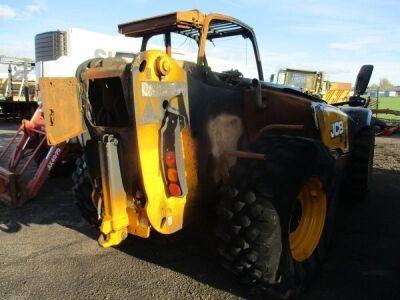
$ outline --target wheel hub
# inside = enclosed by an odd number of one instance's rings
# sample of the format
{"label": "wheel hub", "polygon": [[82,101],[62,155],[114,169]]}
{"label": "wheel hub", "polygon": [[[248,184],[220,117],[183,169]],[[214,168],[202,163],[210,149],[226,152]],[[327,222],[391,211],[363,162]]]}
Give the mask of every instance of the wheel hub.
{"label": "wheel hub", "polygon": [[293,258],[297,261],[301,262],[309,258],[312,254],[320,241],[325,222],[327,206],[327,198],[321,182],[315,178],[311,178],[302,188],[297,198],[297,202],[292,212],[290,222],[289,243]]}

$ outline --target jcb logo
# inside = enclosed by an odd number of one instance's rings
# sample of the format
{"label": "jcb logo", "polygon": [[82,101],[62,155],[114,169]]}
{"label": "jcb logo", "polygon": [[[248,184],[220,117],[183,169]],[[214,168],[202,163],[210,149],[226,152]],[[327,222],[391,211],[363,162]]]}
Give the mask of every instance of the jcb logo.
{"label": "jcb logo", "polygon": [[332,122],[331,127],[330,136],[332,139],[338,136],[343,134],[344,132],[344,128],[343,121],[337,121],[333,123]]}

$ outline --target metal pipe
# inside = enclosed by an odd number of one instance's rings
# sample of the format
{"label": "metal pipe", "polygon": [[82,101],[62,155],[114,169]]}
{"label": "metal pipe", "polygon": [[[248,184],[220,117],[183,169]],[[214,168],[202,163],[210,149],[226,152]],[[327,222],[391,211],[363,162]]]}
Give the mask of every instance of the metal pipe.
{"label": "metal pipe", "polygon": [[271,131],[276,130],[295,130],[300,131],[304,129],[304,125],[288,124],[271,124],[264,127],[259,131],[255,137],[255,140],[259,138],[263,135]]}
{"label": "metal pipe", "polygon": [[42,139],[42,141],[40,143],[36,148],[29,159],[28,160],[24,165],[20,172],[19,171],[19,175],[23,174],[39,150],[43,145],[46,140],[46,136],[45,135]]}
{"label": "metal pipe", "polygon": [[22,128],[19,128],[17,132],[15,134],[12,139],[5,148],[0,155],[0,161],[4,156],[5,154],[9,149],[11,145],[15,140],[19,134],[22,130]]}
{"label": "metal pipe", "polygon": [[266,160],[266,156],[264,154],[249,152],[234,150],[226,150],[224,153],[225,155],[232,156],[240,158],[253,159],[262,160]]}
{"label": "metal pipe", "polygon": [[252,81],[252,85],[254,89],[256,99],[256,103],[259,109],[265,109],[267,106],[265,102],[263,101],[262,94],[262,90],[260,82],[258,79],[253,79]]}

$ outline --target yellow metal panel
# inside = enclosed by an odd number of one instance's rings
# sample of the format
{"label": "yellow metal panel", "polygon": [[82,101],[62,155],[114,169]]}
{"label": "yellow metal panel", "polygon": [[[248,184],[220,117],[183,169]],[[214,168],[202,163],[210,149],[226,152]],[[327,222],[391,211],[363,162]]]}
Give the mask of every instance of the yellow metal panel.
{"label": "yellow metal panel", "polygon": [[330,82],[329,85],[330,85],[330,89],[335,90],[351,90],[352,88],[352,87],[351,83],[343,82]]}
{"label": "yellow metal panel", "polygon": [[339,82],[330,82],[329,84],[329,88],[326,92],[323,98],[326,101],[331,104],[342,102],[346,101],[349,96],[352,89],[351,83]]}
{"label": "yellow metal panel", "polygon": [[324,104],[319,104],[313,109],[315,109],[320,131],[322,141],[329,149],[336,150],[340,150],[344,153],[349,152],[349,132],[348,117],[345,113],[333,106]]}
{"label": "yellow metal panel", "polygon": [[111,135],[104,135],[102,141],[98,142],[98,146],[100,159],[100,164],[102,183],[102,195],[103,201],[102,222],[100,226],[101,236],[100,234],[99,243],[104,247],[108,247],[119,244],[121,242],[127,237],[128,231],[129,219],[127,211],[127,196],[124,190],[119,166],[118,151],[118,140]]}
{"label": "yellow metal panel", "polygon": [[131,234],[145,238],[148,238],[150,235],[150,225],[148,222],[148,220],[144,210],[140,211],[143,213],[139,213],[137,209],[129,207],[127,210],[129,221],[128,232]]}
{"label": "yellow metal panel", "polygon": [[184,22],[197,26],[203,26],[205,15],[199,11],[197,10],[192,10],[188,11],[179,11],[176,13],[178,22]]}
{"label": "yellow metal panel", "polygon": [[[140,53],[133,65],[133,77],[135,112],[135,118],[137,130],[139,155],[143,181],[147,198],[146,211],[148,218],[153,228],[162,233],[167,234],[175,232],[182,228],[184,210],[187,196],[178,197],[168,196],[161,171],[160,162],[159,134],[164,113],[163,103],[166,99],[172,108],[179,110],[176,94],[171,97],[151,96],[148,87],[153,83],[164,84],[165,90],[159,90],[158,94],[163,95],[166,89],[182,86],[186,89],[183,96],[186,111],[188,109],[187,88],[187,81],[186,72],[172,59],[164,52],[153,50]],[[189,131],[186,127],[181,134],[180,140],[184,158],[187,183],[189,190],[196,185],[196,167],[195,156],[193,152],[195,142],[192,139]]]}
{"label": "yellow metal panel", "polygon": [[44,117],[48,142],[51,145],[55,145],[77,136],[84,132],[83,128],[82,113],[79,106],[78,85],[77,81],[75,77],[55,78],[45,77],[40,79],[40,88],[43,105]]}

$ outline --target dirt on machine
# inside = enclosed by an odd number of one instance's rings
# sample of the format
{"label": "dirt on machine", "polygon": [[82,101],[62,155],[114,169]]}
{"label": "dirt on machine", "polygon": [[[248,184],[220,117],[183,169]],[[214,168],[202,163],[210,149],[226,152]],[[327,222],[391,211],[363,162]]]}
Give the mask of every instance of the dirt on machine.
{"label": "dirt on machine", "polygon": [[[160,16],[125,23],[118,26],[119,32],[128,37],[141,39],[140,52],[134,55],[132,63],[118,58],[97,58],[83,62],[77,70],[76,77],[64,78],[41,78],[40,85],[44,103],[43,110],[48,140],[53,146],[78,136],[85,154],[77,160],[73,191],[83,216],[99,230],[99,244],[104,247],[116,246],[130,234],[147,239],[153,231],[172,235],[200,217],[204,227],[214,226],[217,250],[224,266],[235,274],[250,289],[284,298],[296,295],[317,273],[323,263],[332,236],[336,201],[361,201],[366,197],[370,183],[374,150],[374,128],[370,110],[359,107],[374,67],[367,65],[362,67],[355,85],[355,93],[349,100],[350,107],[342,108],[331,106],[320,98],[287,86],[265,82],[256,38],[252,28],[237,19],[217,13],[204,14],[197,10],[176,12]],[[235,37],[252,45],[256,75],[252,76],[241,70],[231,71],[234,67],[226,66],[228,72],[216,71],[207,55],[210,44],[214,47]],[[178,38],[192,41],[196,48],[195,61],[173,59],[172,51],[180,44],[172,44]],[[149,47],[154,37],[161,37],[164,43],[162,50]],[[217,220],[211,220],[214,210]]]}

